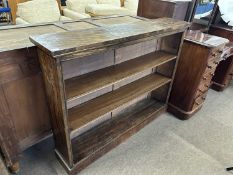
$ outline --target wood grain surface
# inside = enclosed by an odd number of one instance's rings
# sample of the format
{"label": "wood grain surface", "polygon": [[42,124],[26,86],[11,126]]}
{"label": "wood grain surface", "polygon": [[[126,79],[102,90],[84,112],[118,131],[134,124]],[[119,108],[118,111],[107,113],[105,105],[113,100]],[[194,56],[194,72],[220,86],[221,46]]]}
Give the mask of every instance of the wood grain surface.
{"label": "wood grain surface", "polygon": [[94,120],[100,116],[109,112],[136,98],[137,97],[147,93],[166,84],[171,81],[169,78],[155,74],[153,74],[127,85],[112,92],[101,96],[82,105],[72,108],[68,111],[68,119],[70,128],[74,133],[79,128],[84,125],[93,120]]}
{"label": "wood grain surface", "polygon": [[129,77],[133,75],[141,72],[147,69],[153,68],[160,65],[172,60],[176,58],[176,56],[165,52],[162,52],[158,51],[131,60],[114,66],[112,66],[86,74],[85,75],[70,79],[66,80],[65,84],[66,88],[66,92],[68,100],[69,101],[76,97],[87,93],[91,91],[99,89],[109,85],[111,85]]}
{"label": "wood grain surface", "polygon": [[122,114],[122,115],[117,117],[112,120],[108,121],[84,134],[74,139],[72,142],[74,153],[74,161],[77,162],[82,160],[83,158],[91,156],[96,151],[101,148],[105,145],[109,144],[112,140],[116,139],[123,135],[126,132],[132,128],[140,124],[153,114],[165,107],[164,104],[157,102],[156,101],[151,99],[151,100],[146,101],[144,104],[140,104],[135,110],[127,113]]}
{"label": "wood grain surface", "polygon": [[56,34],[48,34],[37,36],[33,36],[29,38],[33,43],[52,56],[56,56],[72,52],[78,52],[89,49],[94,49],[122,43],[126,41],[141,39],[147,37],[153,37],[151,36],[157,37],[162,34],[165,35],[170,32],[181,32],[185,30],[189,25],[189,23],[168,18],[162,18],[149,21],[142,21],[126,24],[121,24],[112,26],[96,28],[84,30],[77,32],[73,31],[60,33]]}

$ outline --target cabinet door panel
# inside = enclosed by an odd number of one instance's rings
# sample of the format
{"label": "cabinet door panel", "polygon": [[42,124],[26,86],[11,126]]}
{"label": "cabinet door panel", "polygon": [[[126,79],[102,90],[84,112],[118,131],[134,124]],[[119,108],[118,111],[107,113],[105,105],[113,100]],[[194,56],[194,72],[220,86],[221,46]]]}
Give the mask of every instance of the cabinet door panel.
{"label": "cabinet door panel", "polygon": [[28,137],[35,135],[37,135],[42,132],[50,130],[49,114],[45,96],[44,89],[42,81],[42,78],[40,74],[34,76],[21,79],[7,83],[3,85],[3,90],[5,94],[15,128],[17,137],[21,143],[22,141]]}

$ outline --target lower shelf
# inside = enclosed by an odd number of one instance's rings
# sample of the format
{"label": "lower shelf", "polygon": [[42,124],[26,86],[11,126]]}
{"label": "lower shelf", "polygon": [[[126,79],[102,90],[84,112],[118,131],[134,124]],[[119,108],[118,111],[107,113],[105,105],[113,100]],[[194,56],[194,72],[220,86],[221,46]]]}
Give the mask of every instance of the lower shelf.
{"label": "lower shelf", "polygon": [[75,164],[76,163],[84,164],[79,166],[81,167],[86,166],[102,155],[118,145],[126,139],[138,131],[155,118],[155,117],[166,109],[166,105],[153,99],[148,99],[139,105],[135,107],[135,110],[128,111],[121,115],[112,119],[85,133],[77,137],[72,140],[73,155]]}
{"label": "lower shelf", "polygon": [[150,92],[162,86],[171,82],[171,79],[162,75],[155,73],[142,78],[134,82],[129,84],[109,93],[103,95],[76,107],[69,109],[68,114],[69,115],[68,119],[72,137],[78,133],[79,133],[82,128],[94,121],[99,120],[100,116],[102,116],[118,108],[140,96]]}

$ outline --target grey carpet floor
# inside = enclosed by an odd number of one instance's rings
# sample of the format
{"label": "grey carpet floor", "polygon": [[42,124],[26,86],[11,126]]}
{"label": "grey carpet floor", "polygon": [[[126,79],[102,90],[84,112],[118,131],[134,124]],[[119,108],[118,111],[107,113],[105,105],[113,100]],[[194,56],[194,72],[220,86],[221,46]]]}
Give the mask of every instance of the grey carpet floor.
{"label": "grey carpet floor", "polygon": [[9,175],[3,161],[0,155],[0,175]]}
{"label": "grey carpet floor", "polygon": [[[221,93],[210,90],[205,104],[201,111],[188,121],[181,121],[166,113],[161,116],[125,142],[102,157],[81,172],[80,175],[158,175],[230,175],[231,173],[225,171],[225,168],[233,166],[233,84],[227,89]],[[53,139],[48,139],[43,142],[31,148],[23,153],[21,157],[21,168],[20,175],[65,175],[65,172],[56,159],[53,150]]]}

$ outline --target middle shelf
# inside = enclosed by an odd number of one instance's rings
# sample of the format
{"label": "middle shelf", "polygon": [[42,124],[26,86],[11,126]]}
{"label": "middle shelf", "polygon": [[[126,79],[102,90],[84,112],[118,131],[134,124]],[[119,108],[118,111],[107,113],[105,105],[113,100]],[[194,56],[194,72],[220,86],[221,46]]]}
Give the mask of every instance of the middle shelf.
{"label": "middle shelf", "polygon": [[93,121],[98,120],[99,117],[110,112],[135,99],[138,97],[148,93],[172,81],[171,80],[171,79],[162,75],[155,73],[152,74],[147,76],[127,85],[120,88],[114,91],[110,92],[91,100],[87,102],[72,108],[68,110],[68,118],[69,126],[71,130],[71,135],[75,135],[74,133],[78,132],[79,129],[84,126]]}
{"label": "middle shelf", "polygon": [[67,107],[70,108],[77,105],[78,98],[99,90],[103,88],[114,84],[135,75],[149,69],[151,69],[170,61],[176,59],[176,55],[172,54],[162,51],[156,51],[136,58],[119,64],[115,65],[102,69],[89,73],[73,78],[65,80],[65,85],[67,100]]}

